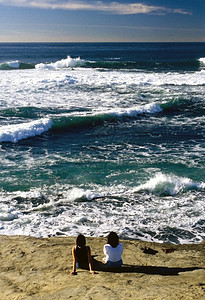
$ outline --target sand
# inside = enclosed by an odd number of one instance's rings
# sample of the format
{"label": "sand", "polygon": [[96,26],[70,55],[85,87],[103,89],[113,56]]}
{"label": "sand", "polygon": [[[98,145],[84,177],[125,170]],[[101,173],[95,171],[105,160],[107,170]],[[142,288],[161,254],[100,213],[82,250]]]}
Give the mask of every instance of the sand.
{"label": "sand", "polygon": [[[62,237],[38,238],[23,236],[0,236],[0,299],[5,300],[30,299],[34,300],[81,299],[94,299],[98,300],[115,299],[168,299],[172,300],[177,299],[205,299],[205,241],[199,244],[185,245],[170,245],[128,240],[121,240],[124,247],[123,260],[124,264],[120,272],[116,271],[108,272],[104,270],[97,270],[97,274],[93,275],[86,270],[78,269],[78,274],[74,276],[70,275],[72,268],[72,260],[71,251],[72,247],[75,243],[75,237]],[[101,238],[96,238],[86,237],[87,243],[91,248],[92,254],[96,260],[100,262],[103,256],[102,248],[107,239]]]}

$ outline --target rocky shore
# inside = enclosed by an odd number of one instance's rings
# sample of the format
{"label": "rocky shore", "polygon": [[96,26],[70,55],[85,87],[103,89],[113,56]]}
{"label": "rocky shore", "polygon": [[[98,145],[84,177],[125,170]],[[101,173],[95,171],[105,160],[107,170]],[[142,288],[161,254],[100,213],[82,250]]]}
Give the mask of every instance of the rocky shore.
{"label": "rocky shore", "polygon": [[71,251],[72,247],[75,243],[75,237],[63,237],[37,238],[25,236],[2,236],[0,238],[0,300],[18,300],[23,299],[27,300],[88,299],[98,300],[115,299],[147,299],[151,300],[162,299],[170,300],[179,299],[205,299],[205,241],[199,244],[179,245],[171,245],[132,240],[121,240],[124,246],[123,261],[123,266],[121,270],[106,271],[101,268],[101,263],[103,256],[103,246],[106,242],[106,238],[100,238],[86,237],[87,244],[91,247],[92,255],[96,263],[96,274],[92,275],[86,270],[79,269],[77,275],[73,276],[69,274],[72,269],[72,260]]}

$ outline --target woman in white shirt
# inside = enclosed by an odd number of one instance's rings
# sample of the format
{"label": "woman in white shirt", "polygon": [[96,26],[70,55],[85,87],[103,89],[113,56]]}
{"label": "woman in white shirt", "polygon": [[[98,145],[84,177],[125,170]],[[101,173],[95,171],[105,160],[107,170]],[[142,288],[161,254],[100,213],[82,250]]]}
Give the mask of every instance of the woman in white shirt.
{"label": "woman in white shirt", "polygon": [[123,262],[121,257],[123,252],[123,246],[119,241],[118,235],[114,232],[110,232],[107,238],[107,244],[105,244],[103,250],[106,257],[103,259],[106,266],[107,267],[112,268],[116,268],[121,267]]}

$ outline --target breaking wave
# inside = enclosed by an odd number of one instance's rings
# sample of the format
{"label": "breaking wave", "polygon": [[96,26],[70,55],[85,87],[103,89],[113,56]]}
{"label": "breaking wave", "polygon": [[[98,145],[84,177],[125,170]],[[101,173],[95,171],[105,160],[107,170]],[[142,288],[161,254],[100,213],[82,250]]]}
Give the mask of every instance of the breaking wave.
{"label": "breaking wave", "polygon": [[173,196],[191,190],[201,190],[205,189],[205,183],[201,183],[195,182],[188,178],[180,177],[173,175],[167,175],[162,173],[158,173],[146,183],[139,186],[134,189],[133,192],[137,193],[146,191],[154,194],[160,196]]}
{"label": "breaking wave", "polygon": [[[0,128],[0,142],[11,142],[16,143],[20,140],[40,135],[49,130],[56,132],[63,132],[78,128],[92,127],[102,125],[107,122],[109,123],[114,122],[122,122],[134,119],[143,115],[147,117],[152,114],[159,114],[162,112],[165,114],[176,111],[177,112],[187,110],[193,111],[194,109],[192,101],[188,101],[183,99],[172,99],[159,104],[155,102],[147,103],[149,104],[135,106],[126,108],[116,108],[111,110],[88,113],[82,115],[77,112],[75,114],[69,113],[53,117],[52,115],[41,119],[30,122],[10,125],[5,125]],[[36,118],[35,109],[30,108],[25,109],[21,108],[19,112],[15,111],[15,117],[20,117],[30,115],[30,117]],[[12,115],[13,111],[8,110],[1,112],[2,116]],[[196,107],[196,113],[199,115],[204,113],[204,109],[198,110]]]}
{"label": "breaking wave", "polygon": [[35,68],[39,70],[40,69],[45,69],[54,70],[58,69],[69,68],[81,66],[85,64],[85,61],[81,59],[79,58],[81,57],[76,58],[72,58],[69,56],[66,57],[68,58],[60,60],[53,63],[41,63],[36,65]]}
{"label": "breaking wave", "polygon": [[89,115],[83,116],[65,117],[61,117],[57,120],[53,120],[54,124],[53,128],[51,129],[58,130],[64,130],[72,128],[80,127],[85,126],[94,126],[102,124],[105,122],[111,122],[119,120],[123,121],[123,118],[134,118],[142,114],[151,114],[158,113],[162,111],[162,108],[156,103],[151,103],[143,106],[133,107],[132,108],[122,109],[110,111],[103,113]]}
{"label": "breaking wave", "polygon": [[157,103],[151,103],[141,107],[135,107],[117,111],[110,111],[106,113],[100,114],[95,114],[83,116],[66,116],[68,117],[61,116],[58,118],[52,120],[48,118],[46,118],[26,123],[2,126],[0,130],[0,142],[12,142],[16,143],[20,140],[36,136],[41,134],[51,129],[55,131],[59,131],[68,130],[72,128],[80,127],[85,126],[95,126],[106,122],[118,120],[121,118],[128,117],[129,118],[135,117],[140,114],[151,114],[163,111]]}
{"label": "breaking wave", "polygon": [[17,60],[5,62],[0,63],[0,70],[30,69],[39,69],[43,70],[44,69],[55,70],[67,68],[83,67],[88,68],[100,69],[113,70],[117,70],[121,69],[128,70],[136,69],[143,70],[160,70],[158,71],[167,70],[184,70],[195,71],[200,69],[200,67],[204,68],[205,64],[205,58],[203,57],[196,60],[186,61],[169,62],[163,61],[165,62],[141,61],[128,61],[114,60],[102,61],[98,60],[94,61],[87,61],[78,57],[73,59],[69,54],[66,58],[53,62],[43,62],[35,64],[36,63],[31,63],[27,62],[27,63]]}
{"label": "breaking wave", "polygon": [[199,59],[200,65],[205,67],[205,57],[203,57]]}
{"label": "breaking wave", "polygon": [[16,143],[20,140],[39,135],[48,130],[52,127],[52,122],[50,119],[44,118],[46,119],[41,119],[39,120],[26,123],[2,126],[0,129],[0,142],[11,142]]}
{"label": "breaking wave", "polygon": [[21,61],[16,60],[14,61],[9,61],[4,63],[0,63],[0,70],[7,70],[24,69],[33,69],[35,68],[35,64],[29,63],[19,62]]}
{"label": "breaking wave", "polygon": [[81,59],[79,58],[81,57],[76,58],[72,58],[69,56],[67,56],[67,58],[55,62],[47,63],[40,63],[36,64],[32,63],[27,63],[16,60],[15,61],[11,61],[0,63],[0,70],[6,70],[25,69],[33,69],[42,70],[44,69],[55,70],[67,68],[79,67],[84,65],[85,63],[85,61]]}

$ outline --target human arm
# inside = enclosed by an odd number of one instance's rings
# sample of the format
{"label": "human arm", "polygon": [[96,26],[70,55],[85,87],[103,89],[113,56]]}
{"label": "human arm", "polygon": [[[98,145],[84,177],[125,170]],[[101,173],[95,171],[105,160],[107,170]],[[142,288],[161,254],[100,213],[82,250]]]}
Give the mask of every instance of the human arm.
{"label": "human arm", "polygon": [[74,245],[72,249],[73,264],[73,271],[69,274],[73,275],[77,275],[76,268],[77,259],[76,256],[76,248]]}
{"label": "human arm", "polygon": [[93,269],[92,262],[91,251],[89,245],[87,248],[88,261],[90,272],[91,274],[95,274],[95,271]]}
{"label": "human arm", "polygon": [[107,255],[108,254],[107,251],[107,245],[104,245],[103,250],[104,254]]}
{"label": "human arm", "polygon": [[120,244],[120,250],[122,256],[123,250],[123,244],[120,243],[119,246]]}
{"label": "human arm", "polygon": [[106,245],[108,244],[104,245],[103,250],[104,255],[105,253],[105,257],[102,259],[103,263],[106,263],[109,259],[108,245]]}

